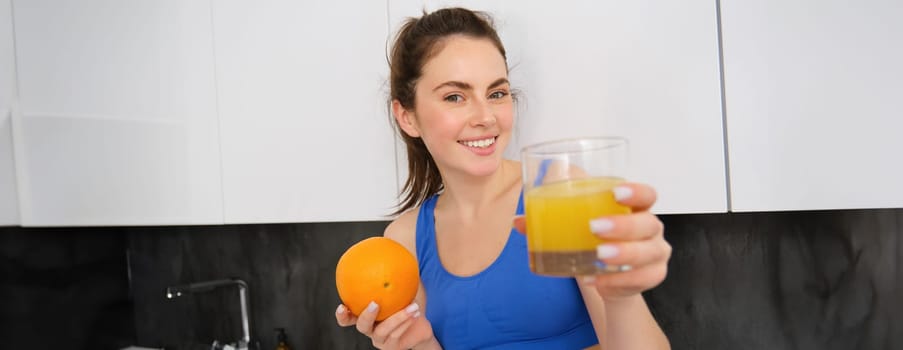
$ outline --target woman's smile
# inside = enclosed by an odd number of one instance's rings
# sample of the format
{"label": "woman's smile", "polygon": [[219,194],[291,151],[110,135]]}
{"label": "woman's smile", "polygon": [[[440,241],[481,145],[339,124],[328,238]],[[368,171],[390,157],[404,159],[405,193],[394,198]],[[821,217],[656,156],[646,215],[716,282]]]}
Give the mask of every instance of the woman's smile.
{"label": "woman's smile", "polygon": [[496,147],[495,146],[498,136],[491,137],[472,140],[459,140],[458,143],[466,147],[467,149],[476,154],[482,156],[490,155],[494,153]]}

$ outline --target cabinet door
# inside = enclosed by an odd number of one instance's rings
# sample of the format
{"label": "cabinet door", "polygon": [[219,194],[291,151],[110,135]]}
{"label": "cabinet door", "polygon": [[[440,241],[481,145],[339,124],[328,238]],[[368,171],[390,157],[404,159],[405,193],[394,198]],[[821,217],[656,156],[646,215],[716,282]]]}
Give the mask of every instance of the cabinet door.
{"label": "cabinet door", "polygon": [[899,154],[903,147],[903,110],[900,103],[903,91],[903,4],[894,0],[873,0],[851,3],[836,1],[797,1],[764,0],[723,2],[722,11],[724,51],[724,69],[732,206],[733,211],[755,211],[903,207],[903,165]]}
{"label": "cabinet door", "polygon": [[210,8],[210,2],[197,0],[125,1],[88,0],[80,1],[29,0],[16,2],[13,8],[21,115],[14,121],[19,124],[15,146],[22,148],[18,184],[23,225],[45,226],[64,225],[141,225],[222,223],[222,208]]}
{"label": "cabinet door", "polygon": [[385,101],[388,70],[385,58],[387,32],[385,3],[374,1],[356,1],[352,6],[345,2],[268,0],[252,2],[232,0],[214,0],[213,7],[223,164],[224,214],[227,223],[382,220],[391,210],[397,192],[393,135]]}
{"label": "cabinet door", "polygon": [[419,15],[424,7],[430,10],[451,5],[459,5],[491,13],[507,50],[512,86],[522,92],[517,107],[515,142],[508,149],[508,157],[517,157],[521,146],[544,140],[599,135],[619,135],[630,139],[632,179],[656,186],[660,199],[653,211],[661,213],[725,212],[727,202],[726,193],[716,13],[715,2],[698,0],[677,2],[662,0],[628,1],[444,1],[423,3],[417,0],[389,0],[391,30],[397,30],[403,18]]}
{"label": "cabinet door", "polygon": [[0,0],[0,226],[19,225],[19,219],[16,186],[12,133],[11,114],[15,85],[14,61],[12,31],[12,19],[10,11],[10,0]]}

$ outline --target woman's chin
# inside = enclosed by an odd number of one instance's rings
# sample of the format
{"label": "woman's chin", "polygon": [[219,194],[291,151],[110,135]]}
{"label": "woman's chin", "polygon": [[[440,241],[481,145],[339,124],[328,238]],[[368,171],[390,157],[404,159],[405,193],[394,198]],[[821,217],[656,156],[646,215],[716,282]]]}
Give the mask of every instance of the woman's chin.
{"label": "woman's chin", "polygon": [[492,175],[498,171],[501,167],[502,161],[501,157],[493,157],[493,159],[485,159],[478,163],[472,165],[468,172],[472,175],[478,177],[483,177]]}

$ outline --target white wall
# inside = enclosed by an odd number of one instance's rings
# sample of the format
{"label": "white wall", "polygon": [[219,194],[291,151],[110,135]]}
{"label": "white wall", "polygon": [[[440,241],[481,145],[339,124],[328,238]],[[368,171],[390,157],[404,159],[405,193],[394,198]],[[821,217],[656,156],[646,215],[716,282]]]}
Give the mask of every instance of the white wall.
{"label": "white wall", "polygon": [[344,2],[254,1],[215,0],[213,6],[216,47],[218,101],[222,135],[224,210],[226,223],[351,221],[384,220],[391,211],[397,193],[393,135],[386,108],[384,87],[388,79],[384,45],[387,35],[385,4],[377,1],[363,1],[351,6]]}
{"label": "white wall", "polygon": [[12,132],[12,120],[11,116],[12,104],[15,93],[14,48],[13,42],[11,8],[10,0],[0,0],[0,226],[11,225],[17,225],[19,222],[18,201],[16,187],[16,181]]}
{"label": "white wall", "polygon": [[52,0],[0,1],[0,70],[7,73],[0,80],[0,225],[150,225],[380,220],[390,211],[407,166],[384,109],[387,90],[386,46],[403,18],[442,6],[461,5],[491,12],[507,48],[513,86],[521,91],[516,136],[506,155],[517,159],[519,147],[541,140],[590,135],[620,135],[631,139],[633,180],[653,184],[660,192],[656,213],[724,212],[728,209],[724,155],[729,151],[732,210],[742,211],[903,207],[903,166],[896,153],[903,148],[903,115],[898,101],[903,94],[903,20],[903,8],[897,1],[871,0],[853,8],[839,3],[762,1],[722,3],[728,147],[724,148],[715,3],[708,0],[603,2],[575,0],[556,2],[390,0],[357,4],[265,1],[252,4],[233,0],[130,2],[91,0],[76,3]]}
{"label": "white wall", "polygon": [[799,1],[759,0],[722,2],[726,104],[731,176],[732,210],[737,211],[758,211],[903,207],[903,136],[903,4],[896,0],[869,0],[854,3],[810,0]]}
{"label": "white wall", "polygon": [[14,12],[21,120],[15,140],[18,149],[19,191],[23,225],[45,226],[66,225],[149,225],[222,223],[222,200],[210,6],[208,2],[171,0],[146,2],[29,0],[16,2]]}

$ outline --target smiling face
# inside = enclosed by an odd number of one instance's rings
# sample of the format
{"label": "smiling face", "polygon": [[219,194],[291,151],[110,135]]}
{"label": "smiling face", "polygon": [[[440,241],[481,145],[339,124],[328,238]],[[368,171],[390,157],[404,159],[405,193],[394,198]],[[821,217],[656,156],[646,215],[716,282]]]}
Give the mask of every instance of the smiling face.
{"label": "smiling face", "polygon": [[451,172],[480,176],[492,174],[501,164],[503,151],[509,142],[513,123],[513,102],[508,81],[507,65],[498,48],[489,40],[456,35],[445,39],[439,51],[428,60],[422,69],[422,74],[416,85],[414,110],[406,110],[397,103],[392,104],[395,114],[401,127],[409,136],[421,138],[443,174]]}

